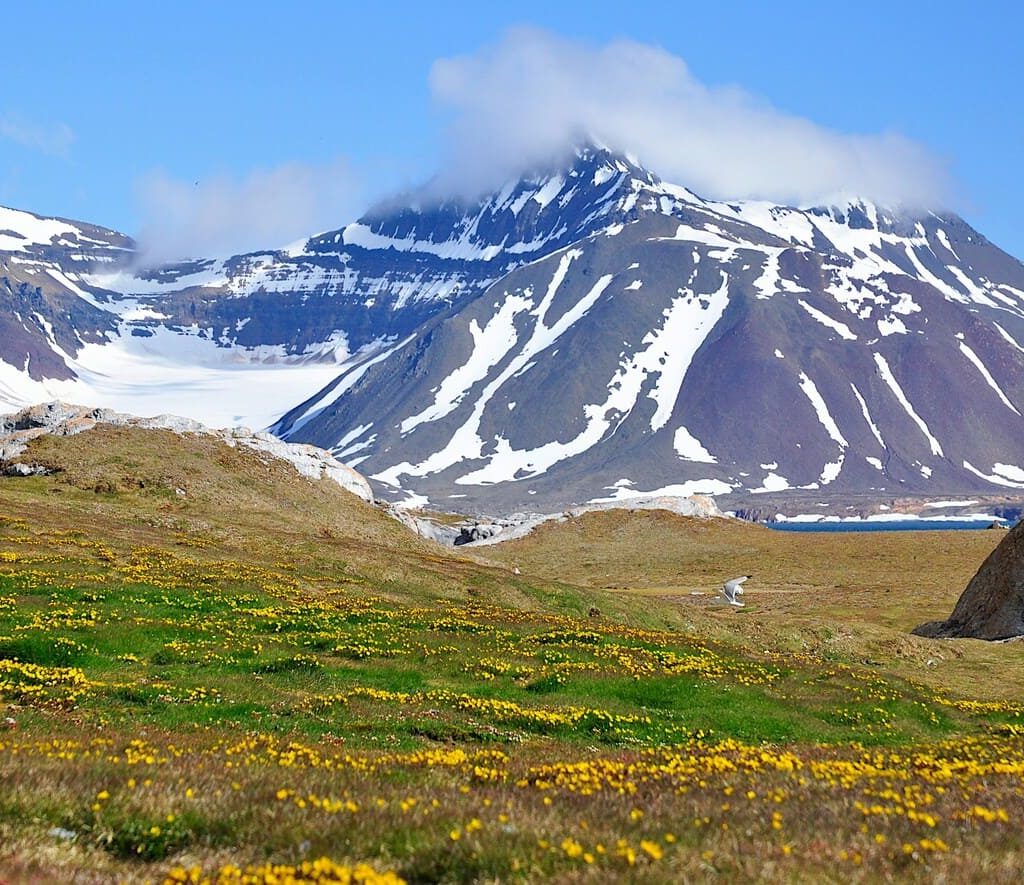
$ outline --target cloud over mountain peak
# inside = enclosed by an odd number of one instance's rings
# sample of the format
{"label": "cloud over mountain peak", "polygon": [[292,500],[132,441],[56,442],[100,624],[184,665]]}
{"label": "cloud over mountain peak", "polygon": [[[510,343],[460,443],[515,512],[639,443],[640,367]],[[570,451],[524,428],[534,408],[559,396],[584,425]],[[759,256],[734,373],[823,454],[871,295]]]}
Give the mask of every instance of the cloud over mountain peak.
{"label": "cloud over mountain peak", "polygon": [[429,80],[435,101],[447,115],[450,157],[442,183],[464,193],[483,190],[524,169],[558,157],[582,138],[593,137],[617,149],[635,154],[649,168],[706,196],[721,199],[765,199],[788,204],[811,205],[855,194],[885,204],[918,207],[946,205],[951,189],[944,165],[922,145],[896,133],[846,135],[775,108],[738,87],[705,85],[693,76],[684,60],[658,47],[624,39],[596,47],[530,27],[510,30],[497,42],[474,53],[436,61]]}

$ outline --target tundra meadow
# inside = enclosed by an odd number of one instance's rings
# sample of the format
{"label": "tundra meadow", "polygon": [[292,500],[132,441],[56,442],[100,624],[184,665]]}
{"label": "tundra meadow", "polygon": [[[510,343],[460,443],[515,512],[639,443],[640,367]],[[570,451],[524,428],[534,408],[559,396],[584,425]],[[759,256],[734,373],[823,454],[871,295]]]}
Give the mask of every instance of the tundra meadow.
{"label": "tundra meadow", "polygon": [[[0,480],[0,875],[4,882],[289,883],[812,881],[1016,881],[1024,858],[1024,707],[1015,700],[1022,676],[1018,645],[932,644],[889,626],[889,619],[924,620],[905,595],[875,604],[911,560],[936,612],[949,606],[998,535],[950,532],[920,578],[929,539],[873,538],[870,558],[857,537],[834,541],[789,537],[746,526],[715,527],[668,515],[601,515],[550,528],[531,539],[462,557],[407,536],[399,524],[324,482],[312,484],[261,457],[159,432],[135,431],[38,442],[30,454],[56,471],[52,476]],[[766,573],[763,601],[740,612],[711,603],[709,549],[716,544],[739,562],[756,558]],[[618,547],[636,518],[675,539],[672,586],[653,553],[646,586],[605,570],[608,561],[642,569],[644,555]],[[866,606],[849,601],[857,587],[823,595],[798,568],[793,545],[845,544],[818,552],[836,567],[858,562]],[[566,533],[586,539],[566,554]]]}

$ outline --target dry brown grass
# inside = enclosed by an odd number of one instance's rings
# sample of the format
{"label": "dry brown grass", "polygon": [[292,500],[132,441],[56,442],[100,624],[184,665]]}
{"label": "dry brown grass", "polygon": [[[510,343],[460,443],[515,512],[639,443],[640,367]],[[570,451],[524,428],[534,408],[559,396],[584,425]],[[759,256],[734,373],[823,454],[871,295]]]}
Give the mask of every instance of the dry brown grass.
{"label": "dry brown grass", "polygon": [[[733,520],[699,520],[657,511],[591,513],[562,523],[544,525],[528,537],[477,551],[488,560],[521,568],[524,573],[591,587],[613,588],[621,594],[674,605],[687,626],[704,635],[726,639],[740,647],[806,652],[823,658],[866,663],[959,695],[995,700],[1020,698],[1024,692],[1024,665],[1018,644],[995,644],[970,640],[936,641],[909,635],[920,622],[947,617],[974,572],[1005,534],[999,530],[845,533],[804,533],[782,532]],[[745,610],[710,603],[723,581],[741,573],[755,576],[746,586]]]}

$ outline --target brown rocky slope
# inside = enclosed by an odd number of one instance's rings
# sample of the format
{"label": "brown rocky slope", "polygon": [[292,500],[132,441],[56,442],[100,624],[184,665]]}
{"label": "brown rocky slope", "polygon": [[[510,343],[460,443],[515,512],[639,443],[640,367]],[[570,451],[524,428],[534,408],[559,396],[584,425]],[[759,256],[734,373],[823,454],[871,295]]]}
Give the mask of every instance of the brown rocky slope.
{"label": "brown rocky slope", "polygon": [[975,638],[989,640],[999,640],[1024,635],[1024,520],[1014,527],[987,558],[969,583],[947,620],[927,622],[915,628],[913,633],[930,638]]}

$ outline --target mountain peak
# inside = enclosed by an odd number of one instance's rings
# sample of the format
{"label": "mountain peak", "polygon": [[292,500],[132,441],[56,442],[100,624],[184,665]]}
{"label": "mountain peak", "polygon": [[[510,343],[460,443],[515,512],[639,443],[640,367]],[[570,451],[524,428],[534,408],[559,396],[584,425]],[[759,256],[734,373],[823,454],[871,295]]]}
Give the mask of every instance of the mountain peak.
{"label": "mountain peak", "polygon": [[615,172],[628,174],[651,185],[659,183],[660,179],[656,174],[644,167],[636,156],[610,148],[594,140],[578,143],[573,152],[574,160],[571,164],[570,171],[606,168]]}
{"label": "mountain peak", "polygon": [[58,249],[92,252],[91,259],[100,256],[109,260],[112,255],[106,254],[130,249],[133,245],[128,237],[106,228],[58,217],[50,217],[14,208],[0,207],[0,252],[21,252],[36,253],[47,250]]}
{"label": "mountain peak", "polygon": [[520,264],[530,256],[562,247],[612,224],[631,193],[660,185],[659,179],[626,156],[593,142],[582,142],[561,162],[545,164],[508,180],[499,188],[472,199],[440,199],[430,185],[402,199],[379,205],[350,226],[311,240],[312,251],[350,247],[424,253],[451,260],[490,262],[500,257],[506,265]]}

